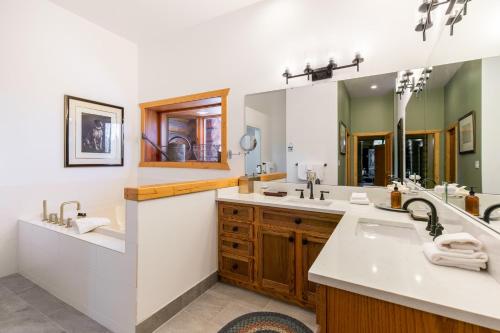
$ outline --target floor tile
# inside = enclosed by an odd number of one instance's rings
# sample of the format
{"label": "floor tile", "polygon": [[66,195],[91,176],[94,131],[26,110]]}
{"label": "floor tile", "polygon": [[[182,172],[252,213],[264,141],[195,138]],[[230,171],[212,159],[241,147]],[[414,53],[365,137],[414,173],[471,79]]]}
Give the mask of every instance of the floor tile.
{"label": "floor tile", "polygon": [[70,306],[67,305],[62,308],[51,314],[49,316],[53,321],[59,325],[68,333],[111,333],[107,329]]}
{"label": "floor tile", "polygon": [[9,289],[15,293],[21,293],[35,286],[36,285],[29,280],[19,274],[13,274],[2,278],[0,278],[0,284]]}
{"label": "floor tile", "polygon": [[204,320],[210,320],[223,310],[223,309],[228,303],[231,299],[229,297],[211,290],[208,290],[185,308],[186,311],[195,316]]}
{"label": "floor tile", "polygon": [[184,310],[183,310],[162,326],[157,330],[156,329],[155,333],[217,333],[219,327],[215,325]]}
{"label": "floor tile", "polygon": [[246,306],[263,308],[270,302],[270,298],[248,290],[240,288],[227,284],[221,283],[217,283],[210,290],[224,295],[230,297],[234,301],[236,301]]}
{"label": "floor tile", "polygon": [[221,327],[225,325],[231,321],[243,315],[248,313],[261,311],[263,309],[253,306],[254,307],[235,302],[229,302],[223,309],[223,310],[212,319],[212,323]]}
{"label": "floor tile", "polygon": [[34,287],[17,295],[21,298],[28,303],[33,307],[44,314],[49,315],[63,308],[66,304],[43,289],[35,285]]}
{"label": "floor tile", "polygon": [[14,313],[8,321],[0,321],[0,333],[67,333],[62,328],[50,320],[50,319],[31,307],[29,307]]}
{"label": "floor tile", "polygon": [[0,322],[9,320],[18,312],[20,312],[29,308],[29,305],[17,295],[5,287],[0,286]]}

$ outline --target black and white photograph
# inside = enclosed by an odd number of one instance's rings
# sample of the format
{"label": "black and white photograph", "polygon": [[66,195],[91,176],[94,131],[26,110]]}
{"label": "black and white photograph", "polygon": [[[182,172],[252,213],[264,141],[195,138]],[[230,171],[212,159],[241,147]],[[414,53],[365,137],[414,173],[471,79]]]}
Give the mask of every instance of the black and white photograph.
{"label": "black and white photograph", "polygon": [[116,166],[123,166],[123,119],[124,109],[121,107],[80,98],[71,96],[65,96],[65,167]]}

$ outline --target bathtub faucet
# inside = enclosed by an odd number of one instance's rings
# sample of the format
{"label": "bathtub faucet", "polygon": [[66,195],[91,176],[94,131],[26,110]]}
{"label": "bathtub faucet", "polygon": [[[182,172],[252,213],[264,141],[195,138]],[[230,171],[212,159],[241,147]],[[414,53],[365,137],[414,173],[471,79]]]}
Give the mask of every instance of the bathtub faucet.
{"label": "bathtub faucet", "polygon": [[[59,221],[59,225],[65,225],[64,217],[64,207],[67,205],[72,204],[76,204],[77,206],[77,208],[78,212],[81,208],[81,205],[79,201],[69,201],[61,204],[60,209]],[[70,223],[70,220],[68,220],[68,224]],[[66,225],[68,227],[70,227],[70,225]]]}

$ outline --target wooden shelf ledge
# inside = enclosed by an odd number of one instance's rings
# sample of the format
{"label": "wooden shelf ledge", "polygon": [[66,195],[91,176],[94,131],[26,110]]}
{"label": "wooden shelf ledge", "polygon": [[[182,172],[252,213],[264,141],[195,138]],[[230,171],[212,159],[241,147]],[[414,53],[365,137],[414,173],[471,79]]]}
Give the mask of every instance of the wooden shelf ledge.
{"label": "wooden shelf ledge", "polygon": [[124,188],[124,195],[126,200],[137,201],[143,201],[163,198],[182,195],[192,193],[208,191],[228,187],[238,186],[238,177],[231,178],[227,178],[208,180],[192,181],[143,186],[135,188]]}
{"label": "wooden shelf ledge", "polygon": [[261,181],[271,181],[275,180],[286,179],[287,177],[287,173],[281,172],[275,172],[277,173],[273,173],[263,174],[259,175]]}

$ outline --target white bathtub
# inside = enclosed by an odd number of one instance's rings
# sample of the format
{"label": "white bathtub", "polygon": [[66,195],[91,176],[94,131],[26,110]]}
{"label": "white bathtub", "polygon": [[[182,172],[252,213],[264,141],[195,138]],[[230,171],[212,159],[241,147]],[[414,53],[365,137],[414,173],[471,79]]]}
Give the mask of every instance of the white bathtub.
{"label": "white bathtub", "polygon": [[136,269],[137,253],[135,245],[126,246],[125,229],[117,222],[82,235],[78,234],[74,228],[67,228],[43,222],[38,219],[20,219],[19,223],[18,238],[18,252],[19,272],[23,275],[51,293],[111,330],[116,333],[131,333],[135,331],[136,305]]}

